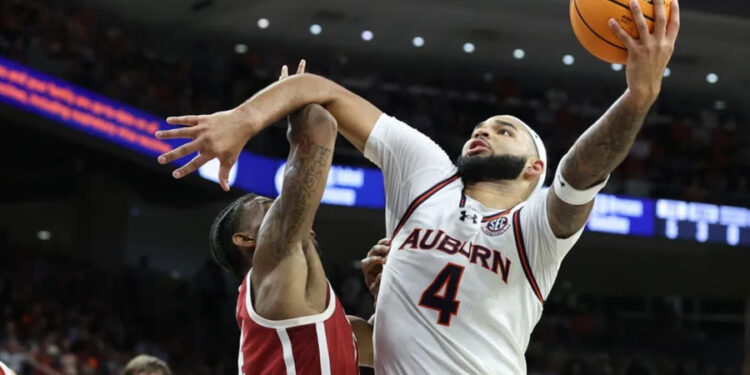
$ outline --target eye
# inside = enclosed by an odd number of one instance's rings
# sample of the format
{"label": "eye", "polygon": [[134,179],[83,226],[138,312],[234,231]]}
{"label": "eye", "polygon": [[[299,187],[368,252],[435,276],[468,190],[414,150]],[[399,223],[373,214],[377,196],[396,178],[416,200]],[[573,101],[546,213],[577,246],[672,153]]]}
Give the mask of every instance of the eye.
{"label": "eye", "polygon": [[504,135],[511,136],[512,134],[509,130],[505,129],[501,129],[500,131],[499,129],[499,134]]}

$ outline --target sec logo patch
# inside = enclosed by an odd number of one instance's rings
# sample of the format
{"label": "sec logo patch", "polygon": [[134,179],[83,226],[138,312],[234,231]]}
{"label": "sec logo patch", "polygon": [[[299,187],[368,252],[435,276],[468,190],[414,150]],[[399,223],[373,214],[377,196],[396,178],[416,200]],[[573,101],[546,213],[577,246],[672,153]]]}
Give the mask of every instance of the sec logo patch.
{"label": "sec logo patch", "polygon": [[503,217],[489,221],[487,224],[482,227],[484,233],[489,236],[498,236],[504,233],[509,227],[509,220],[504,215]]}

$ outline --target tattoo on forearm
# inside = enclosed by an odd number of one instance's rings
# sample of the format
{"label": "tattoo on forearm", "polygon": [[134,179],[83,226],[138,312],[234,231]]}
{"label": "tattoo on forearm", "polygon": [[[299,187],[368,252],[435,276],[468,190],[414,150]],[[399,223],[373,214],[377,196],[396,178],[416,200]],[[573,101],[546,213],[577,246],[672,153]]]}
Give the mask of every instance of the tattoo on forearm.
{"label": "tattoo on forearm", "polygon": [[[578,189],[586,189],[604,180],[608,174],[622,162],[627,155],[643,123],[646,113],[637,111],[627,107],[621,98],[591,127],[578,139],[573,147],[564,158],[560,167],[565,179],[574,187]],[[567,204],[555,198],[553,193],[548,199],[548,208],[550,224],[555,234],[561,238],[566,238],[580,229],[586,222],[593,207],[593,203],[577,206]]]}
{"label": "tattoo on forearm", "polygon": [[579,189],[585,189],[601,181],[624,160],[642,126],[646,113],[627,108],[623,101],[619,100],[591,127],[579,138],[564,160],[562,166],[562,172],[570,184]]}
{"label": "tattoo on forearm", "polygon": [[325,173],[326,160],[331,150],[317,144],[301,145],[299,149],[301,155],[306,154],[298,159],[294,167],[298,172],[292,180],[285,183],[292,183],[291,189],[288,191],[291,193],[290,202],[292,206],[288,216],[284,219],[287,221],[287,231],[292,232],[296,232],[304,220],[306,212],[311,205],[320,202],[313,202],[313,197],[318,186]]}
{"label": "tattoo on forearm", "polygon": [[311,208],[319,203],[316,192],[326,183],[322,181],[327,175],[329,162],[332,153],[331,149],[313,142],[307,135],[301,135],[295,146],[286,175],[284,197],[286,207],[274,207],[268,219],[274,231],[270,233],[271,237],[281,240],[269,246],[276,256],[283,256],[289,249],[283,245],[285,238],[295,235],[305,221],[309,219]]}

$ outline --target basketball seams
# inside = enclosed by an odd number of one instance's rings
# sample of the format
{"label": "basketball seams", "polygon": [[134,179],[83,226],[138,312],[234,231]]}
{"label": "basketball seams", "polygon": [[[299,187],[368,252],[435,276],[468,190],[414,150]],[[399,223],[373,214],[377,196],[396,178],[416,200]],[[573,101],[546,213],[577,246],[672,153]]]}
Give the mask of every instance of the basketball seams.
{"label": "basketball seams", "polygon": [[[612,31],[608,24],[610,19],[615,19],[626,31],[631,37],[638,39],[638,32],[628,0],[569,0],[569,15],[574,32],[578,40],[587,51],[599,59],[612,63],[625,64],[627,59],[627,49],[623,42]],[[656,10],[655,4],[650,4],[650,0],[638,0],[641,7],[643,18],[648,27],[650,33],[655,26]],[[664,0],[664,6],[668,23],[672,0]]]}
{"label": "basketball seams", "polygon": [[[606,0],[621,7],[630,11],[630,9],[629,5],[621,3],[616,0]],[[655,22],[655,20],[653,16],[649,16],[644,13],[644,18],[652,22]],[[643,7],[641,7],[642,9],[643,12]]]}
{"label": "basketball seams", "polygon": [[601,35],[589,25],[581,13],[578,4],[578,0],[573,0],[573,4],[579,19],[593,35],[609,45],[616,48],[620,50],[627,51],[627,48],[614,43],[609,40],[605,38]]}

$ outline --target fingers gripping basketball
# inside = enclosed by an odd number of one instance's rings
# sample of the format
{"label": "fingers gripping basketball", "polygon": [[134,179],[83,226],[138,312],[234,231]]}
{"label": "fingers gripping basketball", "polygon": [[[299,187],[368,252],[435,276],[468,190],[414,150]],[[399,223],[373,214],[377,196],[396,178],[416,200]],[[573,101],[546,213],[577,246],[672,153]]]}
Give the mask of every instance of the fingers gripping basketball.
{"label": "fingers gripping basketball", "polygon": [[[570,0],[570,18],[575,35],[588,52],[605,61],[612,63],[624,64],[627,59],[627,48],[616,34],[612,32],[607,22],[611,18],[616,20],[624,30],[628,32],[634,39],[639,37],[637,20],[633,16],[628,0]],[[655,15],[653,0],[638,0],[649,31],[653,31],[655,22]],[[668,23],[672,0],[665,0],[665,11]]]}

